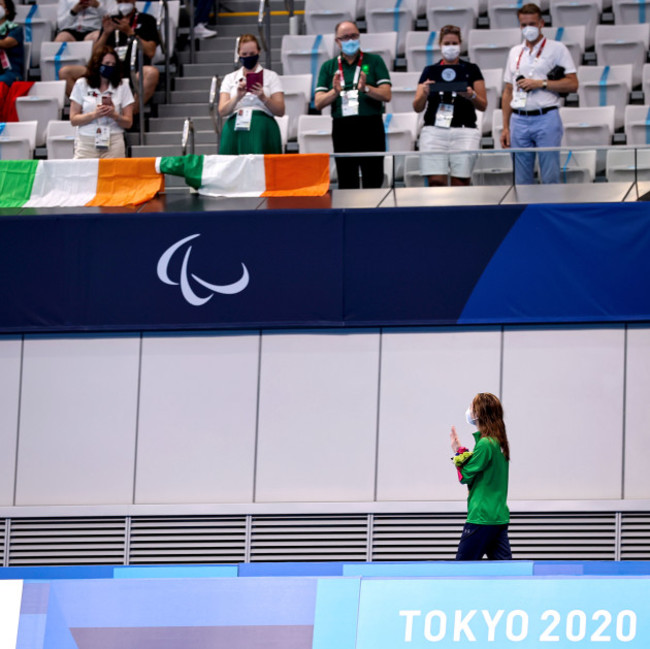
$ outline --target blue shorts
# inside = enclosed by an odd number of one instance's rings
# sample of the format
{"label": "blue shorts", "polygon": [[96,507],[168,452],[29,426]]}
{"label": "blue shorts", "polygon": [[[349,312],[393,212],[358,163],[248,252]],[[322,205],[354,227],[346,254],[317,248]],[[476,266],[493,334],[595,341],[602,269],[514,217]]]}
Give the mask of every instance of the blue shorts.
{"label": "blue shorts", "polygon": [[512,555],[508,535],[508,525],[488,525],[465,523],[457,551],[456,560],[473,561],[481,560],[486,555],[489,560],[512,560]]}

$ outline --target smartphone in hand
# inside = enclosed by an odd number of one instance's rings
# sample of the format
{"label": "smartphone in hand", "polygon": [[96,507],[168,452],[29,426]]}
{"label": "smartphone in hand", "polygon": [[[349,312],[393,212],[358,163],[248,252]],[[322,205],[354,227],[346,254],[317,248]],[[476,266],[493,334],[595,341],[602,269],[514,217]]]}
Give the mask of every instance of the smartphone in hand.
{"label": "smartphone in hand", "polygon": [[263,85],[263,69],[259,72],[255,73],[251,72],[246,75],[246,90],[250,91],[256,84]]}

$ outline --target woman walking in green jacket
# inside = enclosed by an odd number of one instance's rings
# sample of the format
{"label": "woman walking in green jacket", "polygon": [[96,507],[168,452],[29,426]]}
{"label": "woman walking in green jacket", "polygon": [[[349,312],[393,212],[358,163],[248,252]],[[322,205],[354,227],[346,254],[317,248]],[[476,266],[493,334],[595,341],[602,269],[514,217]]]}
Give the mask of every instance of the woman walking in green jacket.
{"label": "woman walking in green jacket", "polygon": [[468,423],[477,427],[478,431],[474,433],[475,443],[473,452],[462,446],[452,425],[451,440],[452,449],[455,453],[454,461],[460,482],[468,486],[468,513],[456,556],[456,560],[481,560],[485,554],[489,560],[511,560],[512,556],[508,535],[509,511],[507,504],[509,461],[510,457],[502,406],[498,398],[491,393],[479,393],[474,398],[466,414]]}

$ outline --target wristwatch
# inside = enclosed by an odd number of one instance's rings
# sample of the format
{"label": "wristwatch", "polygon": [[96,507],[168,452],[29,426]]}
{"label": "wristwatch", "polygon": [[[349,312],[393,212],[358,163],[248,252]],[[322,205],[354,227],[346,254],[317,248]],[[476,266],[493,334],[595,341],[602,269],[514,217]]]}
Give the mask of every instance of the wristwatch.
{"label": "wristwatch", "polygon": [[542,88],[545,89],[547,89],[547,84],[548,86],[547,80],[543,80]]}

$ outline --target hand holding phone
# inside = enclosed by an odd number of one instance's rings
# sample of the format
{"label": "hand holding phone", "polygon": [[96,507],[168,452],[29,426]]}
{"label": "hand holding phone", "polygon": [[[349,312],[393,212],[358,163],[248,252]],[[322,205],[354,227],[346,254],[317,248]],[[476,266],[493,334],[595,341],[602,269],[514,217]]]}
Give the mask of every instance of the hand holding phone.
{"label": "hand holding phone", "polygon": [[263,70],[257,73],[251,72],[246,75],[246,90],[250,92],[254,86],[258,85],[263,86]]}

